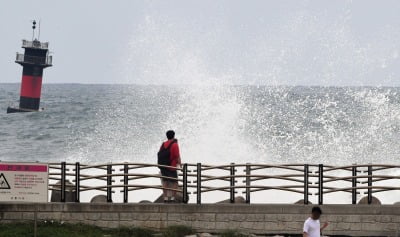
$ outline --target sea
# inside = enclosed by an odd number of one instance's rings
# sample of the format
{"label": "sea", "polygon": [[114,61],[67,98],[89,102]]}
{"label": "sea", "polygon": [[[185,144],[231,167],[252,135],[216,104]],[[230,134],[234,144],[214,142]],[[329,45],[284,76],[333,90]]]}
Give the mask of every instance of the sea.
{"label": "sea", "polygon": [[156,154],[169,129],[175,130],[181,151],[182,161],[189,163],[218,164],[241,163],[269,163],[276,164],[299,163],[339,165],[373,163],[398,164],[400,157],[400,87],[332,87],[310,86],[234,86],[126,85],[46,84],[42,88],[41,112],[6,114],[7,106],[18,106],[20,84],[0,84],[0,161],[79,162],[89,164],[115,162],[140,162],[151,163],[156,162]]}

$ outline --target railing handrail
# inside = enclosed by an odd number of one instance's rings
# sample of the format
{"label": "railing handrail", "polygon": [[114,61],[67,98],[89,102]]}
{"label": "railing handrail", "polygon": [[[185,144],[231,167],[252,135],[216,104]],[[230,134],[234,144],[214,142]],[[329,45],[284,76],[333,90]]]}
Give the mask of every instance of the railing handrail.
{"label": "railing handrail", "polygon": [[[304,203],[308,205],[308,196],[317,195],[319,204],[323,204],[323,195],[338,192],[347,192],[352,194],[352,203],[355,204],[357,200],[357,195],[363,194],[367,190],[368,203],[372,203],[372,193],[395,190],[400,190],[400,186],[393,186],[385,185],[377,182],[391,180],[399,180],[400,176],[375,172],[390,169],[399,169],[400,165],[392,164],[358,164],[337,166],[333,165],[313,164],[262,164],[256,163],[216,165],[202,164],[185,164],[181,167],[166,166],[155,164],[132,162],[134,163],[125,162],[85,165],[87,164],[61,162],[63,163],[49,163],[49,179],[62,182],[58,184],[49,184],[50,190],[61,190],[62,201],[65,201],[66,188],[75,190],[76,201],[79,201],[79,192],[95,190],[107,192],[107,201],[112,201],[112,194],[116,188],[123,188],[120,192],[124,193],[124,202],[128,202],[128,193],[133,191],[147,189],[170,190],[180,192],[186,195],[194,193],[197,197],[197,203],[201,204],[201,194],[216,191],[230,192],[230,202],[235,202],[235,193],[246,193],[246,202],[250,203],[251,193],[268,190],[280,190],[304,195]],[[174,178],[183,188],[175,190],[153,184],[133,183],[137,180],[167,178],[160,174],[142,173],[138,170],[149,168],[175,168],[178,172],[178,178]],[[87,182],[91,180],[107,183],[96,185],[81,185],[80,182]],[[224,185],[210,186],[210,182],[216,181],[225,182]],[[280,180],[282,183],[261,183],[269,180]],[[87,174],[91,169],[96,169],[101,173]],[[71,180],[74,184],[66,184],[67,180]],[[337,187],[333,186],[338,182],[342,183]],[[333,175],[333,171],[340,172]],[[214,172],[221,172],[217,176]],[[245,169],[236,169],[244,166]],[[193,167],[190,171],[187,167]]]}

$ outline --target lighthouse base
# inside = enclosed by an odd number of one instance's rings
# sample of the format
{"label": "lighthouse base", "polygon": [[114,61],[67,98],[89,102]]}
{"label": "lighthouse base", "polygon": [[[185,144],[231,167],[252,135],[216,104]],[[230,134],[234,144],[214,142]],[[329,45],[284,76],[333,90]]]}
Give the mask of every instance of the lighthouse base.
{"label": "lighthouse base", "polygon": [[26,112],[37,112],[40,110],[33,110],[29,109],[17,108],[8,107],[7,109],[7,113],[11,113]]}

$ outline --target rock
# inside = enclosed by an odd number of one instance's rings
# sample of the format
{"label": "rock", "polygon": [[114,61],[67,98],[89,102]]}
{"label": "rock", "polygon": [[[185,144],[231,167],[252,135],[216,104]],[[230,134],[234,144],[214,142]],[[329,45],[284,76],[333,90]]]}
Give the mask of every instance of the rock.
{"label": "rock", "polygon": [[[377,198],[373,196],[372,195],[372,200],[371,204],[374,205],[381,205],[381,201]],[[358,203],[359,204],[363,205],[367,204],[368,206],[368,196],[366,196],[362,198]]]}
{"label": "rock", "polygon": [[[183,203],[183,192],[178,192],[177,191],[176,196],[175,198],[177,203]],[[153,202],[156,203],[164,203],[163,195],[162,194]],[[189,200],[189,195],[187,195],[187,199]],[[179,187],[180,190],[183,190],[181,189],[183,188]]]}
{"label": "rock", "polygon": [[199,236],[197,237],[212,237],[214,236],[209,233],[201,233],[197,235]]}
{"label": "rock", "polygon": [[[237,196],[239,197],[235,197],[235,202],[233,203],[237,204],[241,204],[246,203],[245,197],[244,199],[242,196]],[[226,199],[228,200],[224,200],[216,203],[231,203],[230,200],[231,199]]]}
{"label": "rock", "polygon": [[94,196],[91,200],[90,203],[107,203],[107,196],[105,195],[98,195]]}
{"label": "rock", "polygon": [[138,203],[152,203],[152,202],[147,200],[143,200]]}
{"label": "rock", "polygon": [[197,237],[197,235],[185,235],[185,237]]}
{"label": "rock", "polygon": [[396,202],[394,203],[392,204],[394,205],[400,205],[400,202]]}
{"label": "rock", "polygon": [[[75,187],[71,187],[68,185],[73,185],[72,183],[67,180],[66,179],[65,197],[65,201],[68,202],[75,202]],[[61,202],[61,190],[52,190],[51,195],[51,202]],[[57,189],[61,189],[61,186],[54,186],[53,184],[52,188]],[[60,185],[62,181],[58,181],[56,184],[56,185]]]}
{"label": "rock", "polygon": [[[301,199],[296,202],[293,204],[299,204],[300,205],[304,204],[304,199]],[[308,201],[308,204],[312,204],[312,202]]]}

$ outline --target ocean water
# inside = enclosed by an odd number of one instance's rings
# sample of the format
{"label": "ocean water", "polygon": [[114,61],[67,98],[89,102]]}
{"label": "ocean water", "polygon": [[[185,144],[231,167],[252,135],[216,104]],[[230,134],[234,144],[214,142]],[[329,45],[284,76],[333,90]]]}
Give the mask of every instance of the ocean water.
{"label": "ocean water", "polygon": [[89,163],[100,163],[126,161],[151,163],[156,161],[156,153],[168,129],[174,129],[180,144],[183,162],[194,163],[200,162],[208,164],[247,163],[323,163],[327,164],[380,163],[399,163],[400,153],[400,88],[353,87],[225,86],[158,86],[122,85],[44,84],[41,106],[46,109],[38,113],[6,114],[7,105],[18,105],[19,91],[19,84],[0,84],[0,160],[55,162],[63,161]]}

